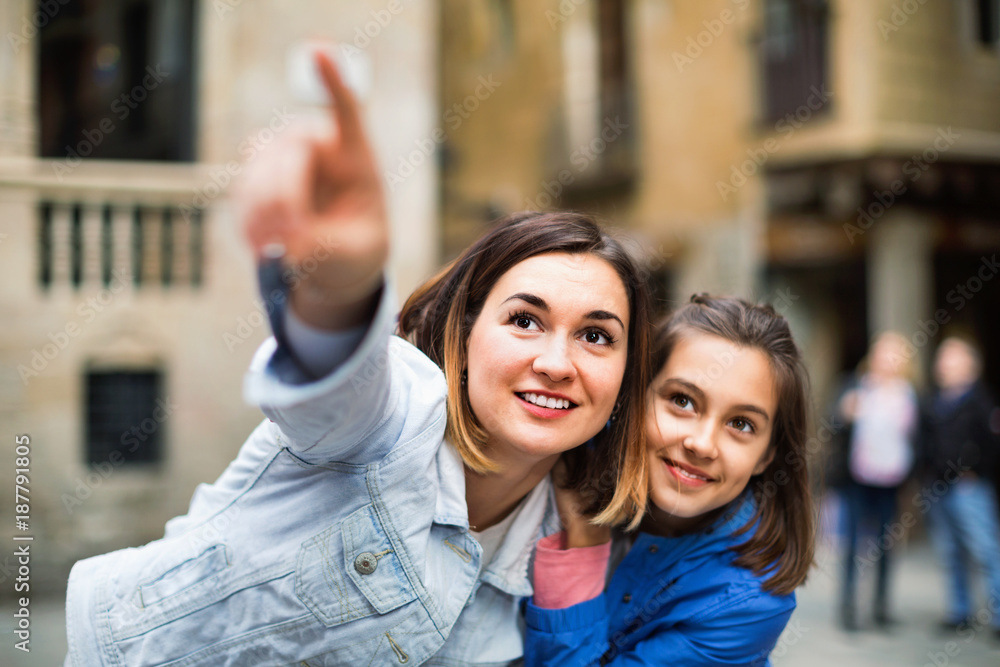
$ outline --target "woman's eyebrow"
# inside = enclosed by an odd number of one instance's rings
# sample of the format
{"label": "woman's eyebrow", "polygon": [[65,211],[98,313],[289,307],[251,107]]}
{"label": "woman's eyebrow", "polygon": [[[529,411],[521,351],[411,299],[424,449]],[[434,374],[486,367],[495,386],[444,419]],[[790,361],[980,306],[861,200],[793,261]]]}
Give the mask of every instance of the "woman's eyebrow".
{"label": "woman's eyebrow", "polygon": [[[550,308],[545,300],[535,295],[528,293],[516,293],[503,301],[501,305],[512,300],[520,300],[538,308],[545,312],[549,312]],[[594,310],[586,314],[583,318],[602,321],[609,320],[616,320],[624,331],[626,327],[620,317],[610,311],[602,310]]]}
{"label": "woman's eyebrow", "polygon": [[597,310],[589,312],[585,316],[586,319],[601,320],[599,321],[610,320],[616,320],[623,330],[625,330],[625,326],[622,320],[612,312],[604,310]]}
{"label": "woman's eyebrow", "polygon": [[535,295],[528,293],[516,293],[503,301],[501,305],[512,300],[521,300],[548,313],[550,309],[547,303],[541,298]]}

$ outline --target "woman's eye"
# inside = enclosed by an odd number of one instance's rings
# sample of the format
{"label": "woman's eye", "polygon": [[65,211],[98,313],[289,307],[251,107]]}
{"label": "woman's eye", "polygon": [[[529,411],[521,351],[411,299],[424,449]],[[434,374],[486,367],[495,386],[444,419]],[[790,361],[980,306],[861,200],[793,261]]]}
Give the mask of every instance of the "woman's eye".
{"label": "woman's eye", "polygon": [[737,418],[729,422],[739,431],[745,433],[754,433],[755,431],[753,424],[748,420],[741,418]]}
{"label": "woman's eye", "polygon": [[530,330],[533,328],[531,327],[538,328],[536,323],[532,317],[525,313],[515,313],[510,316],[509,322],[519,329],[526,330]]}

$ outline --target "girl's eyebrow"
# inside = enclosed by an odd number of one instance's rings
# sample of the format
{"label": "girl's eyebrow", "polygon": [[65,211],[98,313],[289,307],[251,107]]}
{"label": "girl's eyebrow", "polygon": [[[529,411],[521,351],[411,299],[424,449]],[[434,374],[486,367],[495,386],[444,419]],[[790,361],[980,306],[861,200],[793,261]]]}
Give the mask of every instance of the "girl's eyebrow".
{"label": "girl's eyebrow", "polygon": [[[503,300],[502,305],[512,300],[521,300],[546,312],[550,311],[548,304],[541,298],[535,295],[528,293],[517,293]],[[624,331],[626,327],[620,317],[610,311],[602,310],[594,310],[586,314],[583,318],[602,321],[611,320],[616,320]]]}
{"label": "girl's eyebrow", "polygon": [[[679,385],[692,395],[695,399],[704,401],[706,395],[700,388],[688,381],[683,379],[674,377],[675,378],[667,378],[664,382],[664,386],[671,383]],[[732,410],[755,413],[762,417],[766,423],[770,421],[770,416],[767,411],[753,404],[741,404],[732,406]]]}
{"label": "girl's eyebrow", "polygon": [[762,417],[766,423],[770,421],[770,417],[765,410],[757,406],[750,404],[742,404],[733,406],[733,410],[756,413]]}
{"label": "girl's eyebrow", "polygon": [[667,378],[662,385],[675,384],[679,385],[696,399],[703,401],[705,398],[705,394],[699,387],[688,381],[676,377],[674,378]]}

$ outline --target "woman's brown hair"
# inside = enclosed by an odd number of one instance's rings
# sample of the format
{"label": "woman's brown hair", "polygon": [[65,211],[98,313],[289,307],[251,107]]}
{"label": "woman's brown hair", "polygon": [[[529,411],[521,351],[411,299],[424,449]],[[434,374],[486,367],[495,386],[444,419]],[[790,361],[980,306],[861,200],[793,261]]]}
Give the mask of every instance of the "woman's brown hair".
{"label": "woman's brown hair", "polygon": [[813,562],[816,522],[807,464],[807,437],[809,425],[808,376],[787,321],[768,304],[752,304],[740,298],[694,295],[690,302],[669,315],[658,327],[653,337],[652,375],[663,367],[677,342],[688,335],[702,333],[717,336],[741,347],[758,350],[766,356],[776,382],[777,408],[769,449],[772,454],[771,462],[763,472],[752,477],[748,486],[756,502],[755,516],[736,534],[753,533],[746,541],[732,548],[737,554],[735,564],[766,578],[764,589],[777,594],[788,594],[804,582]]}
{"label": "woman's brown hair", "polygon": [[470,469],[481,474],[496,469],[483,450],[488,435],[475,417],[462,378],[467,366],[467,344],[470,333],[492,288],[507,271],[525,259],[547,253],[590,254],[609,263],[621,279],[628,296],[630,311],[626,367],[612,420],[588,445],[563,454],[569,473],[564,485],[579,490],[586,500],[585,512],[601,523],[637,522],[646,503],[644,413],[648,371],[650,305],[646,283],[636,264],[622,244],[586,215],[567,212],[522,212],[505,217],[450,264],[416,290],[405,303],[399,319],[399,332],[443,369],[448,387],[447,436]]}

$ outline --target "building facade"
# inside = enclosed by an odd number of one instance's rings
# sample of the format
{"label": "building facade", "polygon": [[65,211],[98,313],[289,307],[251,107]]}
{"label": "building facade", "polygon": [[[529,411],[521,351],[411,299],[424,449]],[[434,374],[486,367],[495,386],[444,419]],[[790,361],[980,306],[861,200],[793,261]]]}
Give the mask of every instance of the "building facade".
{"label": "building facade", "polygon": [[[408,155],[437,128],[436,5],[422,0],[383,3],[297,2],[295,11],[277,1],[197,0],[77,2],[17,0],[0,7],[0,233],[0,262],[7,278],[0,290],[0,429],[10,441],[0,462],[2,479],[15,480],[14,435],[30,436],[30,518],[23,534],[10,521],[0,532],[8,540],[16,534],[33,535],[32,591],[60,591],[74,560],[158,538],[168,518],[184,513],[196,484],[215,480],[262,416],[241,400],[242,376],[256,347],[268,335],[267,304],[256,293],[254,265],[235,218],[232,185],[249,162],[267,157],[267,147],[296,122],[325,113],[288,84],[302,75],[301,66],[289,63],[306,40],[334,40],[337,54],[366,89],[364,109],[378,157],[384,165]],[[396,243],[392,270],[399,291],[407,292],[437,265],[437,170],[425,164],[387,190]],[[14,516],[12,481],[0,501],[3,515]],[[9,581],[13,571],[0,554],[0,580]]]}
{"label": "building facade", "polygon": [[[925,371],[933,346],[946,331],[973,336],[984,348],[988,379],[1000,386],[1000,349],[994,344],[999,298],[995,253],[1000,249],[997,200],[1000,195],[1000,11],[995,1],[711,0],[699,3],[661,0],[560,0],[471,3],[442,1],[442,108],[455,108],[442,160],[442,206],[447,255],[456,252],[495,214],[523,208],[574,208],[592,212],[639,237],[649,253],[664,309],[696,292],[733,292],[772,302],[790,318],[807,356],[821,406],[842,374],[856,366],[875,332],[892,328],[905,334]],[[497,90],[486,99],[473,99],[477,80],[494,76]]]}

